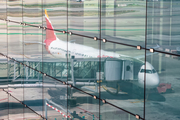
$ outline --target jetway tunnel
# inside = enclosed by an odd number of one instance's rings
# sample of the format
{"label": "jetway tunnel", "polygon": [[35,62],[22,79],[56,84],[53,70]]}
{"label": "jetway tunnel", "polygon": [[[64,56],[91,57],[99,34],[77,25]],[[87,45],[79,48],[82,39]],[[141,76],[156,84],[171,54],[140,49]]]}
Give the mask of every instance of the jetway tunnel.
{"label": "jetway tunnel", "polygon": [[[139,70],[143,63],[137,62],[132,59],[126,60],[128,59],[107,58],[97,58],[79,59],[75,58],[77,59],[69,59],[67,63],[66,60],[60,60],[56,59],[46,60],[41,61],[30,59],[22,60],[24,59],[18,59],[16,60],[24,63],[29,66],[45,73],[55,78],[67,81],[78,82],[97,82],[97,80],[108,81],[130,80],[137,80]],[[1,81],[8,81],[6,80],[13,82],[23,81],[30,82],[41,82],[43,79],[43,75],[38,72],[33,70],[14,61],[7,61],[7,59],[2,59],[0,62],[1,69],[1,73],[4,76],[0,78]]]}

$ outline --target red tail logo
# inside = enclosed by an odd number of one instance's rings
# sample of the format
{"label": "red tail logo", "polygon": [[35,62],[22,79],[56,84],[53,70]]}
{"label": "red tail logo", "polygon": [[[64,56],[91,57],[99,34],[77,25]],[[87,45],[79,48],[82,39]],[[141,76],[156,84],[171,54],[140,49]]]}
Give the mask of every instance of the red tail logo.
{"label": "red tail logo", "polygon": [[52,25],[50,19],[49,21],[49,17],[47,13],[47,11],[45,8],[45,14],[46,24],[48,29],[46,29],[46,40],[43,42],[46,43],[46,47],[47,51],[49,51],[48,48],[51,42],[55,40],[56,40],[56,36],[54,32],[54,29]]}

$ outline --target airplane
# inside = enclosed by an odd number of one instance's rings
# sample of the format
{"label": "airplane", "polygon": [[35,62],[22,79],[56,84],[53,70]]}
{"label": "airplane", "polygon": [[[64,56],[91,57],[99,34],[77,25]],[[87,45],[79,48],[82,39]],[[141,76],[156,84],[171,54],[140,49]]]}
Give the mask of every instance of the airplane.
{"label": "airplane", "polygon": [[[124,90],[130,89],[132,87],[131,84],[135,85],[139,87],[142,92],[144,88],[144,84],[146,83],[146,89],[151,90],[151,89],[155,89],[159,86],[160,82],[158,74],[154,68],[149,62],[145,62],[139,59],[145,56],[144,55],[135,57],[131,57],[126,55],[119,54],[114,52],[110,52],[103,50],[101,50],[101,57],[99,54],[99,49],[94,48],[92,47],[74,43],[72,42],[67,42],[62,40],[58,38],[57,37],[54,31],[54,29],[47,13],[47,11],[45,8],[45,15],[46,25],[48,29],[46,29],[46,38],[44,41],[44,43],[40,42],[24,41],[22,42],[25,44],[40,44],[44,45],[47,52],[56,58],[67,58],[67,57],[71,58],[72,56],[75,58],[82,58],[86,59],[91,58],[105,58],[122,60],[127,60],[136,61],[140,66],[138,69],[137,78],[136,80],[132,80],[128,81],[124,80],[106,81],[103,85],[103,83],[101,84],[104,89],[108,92],[112,93],[113,95],[114,93],[117,94],[120,90],[124,91],[122,89],[125,88]],[[112,88],[116,89],[115,92],[111,89],[106,89],[108,88]],[[158,48],[161,46],[157,45],[156,47],[152,47],[154,48]],[[144,81],[145,75],[144,73],[146,73],[146,81]],[[151,54],[146,54],[148,55],[155,54],[153,53],[149,53]],[[128,86],[130,82],[130,86],[128,88]],[[146,65],[146,70],[145,67],[145,63]],[[68,46],[68,50],[67,52],[67,48]],[[127,87],[123,87],[126,86],[127,84]]]}
{"label": "airplane", "polygon": [[[73,44],[75,43],[68,42],[68,52],[67,50],[67,42],[58,39],[54,31],[53,30],[49,30],[47,29],[46,32],[46,38],[44,41],[45,47],[47,51],[55,57],[60,58],[67,58],[67,53],[68,53],[68,57],[73,56],[76,58],[96,58],[100,57],[119,58],[131,58],[128,56],[112,52],[108,52],[103,50],[101,50],[102,56],[99,56],[99,50],[92,47],[82,45],[78,44]],[[143,62],[141,60],[134,58],[135,59],[142,63],[144,65],[142,65],[138,74],[138,82],[140,86],[140,87],[144,87],[144,72],[146,72],[146,88],[154,88],[158,86],[160,82],[159,77],[153,66],[150,63],[146,62],[146,70],[144,70],[145,66]],[[45,11],[45,16],[47,28],[54,29],[52,25],[46,10]]]}

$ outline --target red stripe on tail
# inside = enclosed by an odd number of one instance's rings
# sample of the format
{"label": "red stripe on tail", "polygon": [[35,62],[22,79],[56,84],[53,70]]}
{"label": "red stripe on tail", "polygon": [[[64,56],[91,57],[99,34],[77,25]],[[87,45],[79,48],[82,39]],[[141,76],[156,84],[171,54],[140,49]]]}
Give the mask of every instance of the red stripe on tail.
{"label": "red stripe on tail", "polygon": [[[46,40],[56,40],[56,36],[53,29],[52,25],[48,18],[44,18],[46,19],[46,24],[48,29],[46,29]],[[49,30],[50,29],[52,30]]]}
{"label": "red stripe on tail", "polygon": [[46,30],[46,40],[44,42],[46,45],[46,50],[50,53],[49,49],[49,45],[50,45],[52,41],[56,40],[56,35],[55,35],[53,27],[50,20],[49,20],[46,9],[45,12],[45,17],[47,29]]}

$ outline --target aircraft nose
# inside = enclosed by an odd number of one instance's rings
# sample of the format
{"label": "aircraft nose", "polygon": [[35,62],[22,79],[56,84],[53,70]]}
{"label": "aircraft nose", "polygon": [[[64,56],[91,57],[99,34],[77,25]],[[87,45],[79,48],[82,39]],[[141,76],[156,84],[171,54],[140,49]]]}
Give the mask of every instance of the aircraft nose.
{"label": "aircraft nose", "polygon": [[146,80],[146,86],[149,87],[157,87],[159,85],[160,81],[158,75],[154,75],[150,77],[147,77]]}
{"label": "aircraft nose", "polygon": [[[157,73],[153,74],[146,74],[146,88],[156,88],[159,84],[160,82],[159,77]],[[141,86],[142,88],[144,85],[144,73],[141,74],[140,72],[138,78],[139,83]]]}
{"label": "aircraft nose", "polygon": [[158,86],[159,84],[159,78],[154,78],[153,83],[152,82],[153,86]]}

